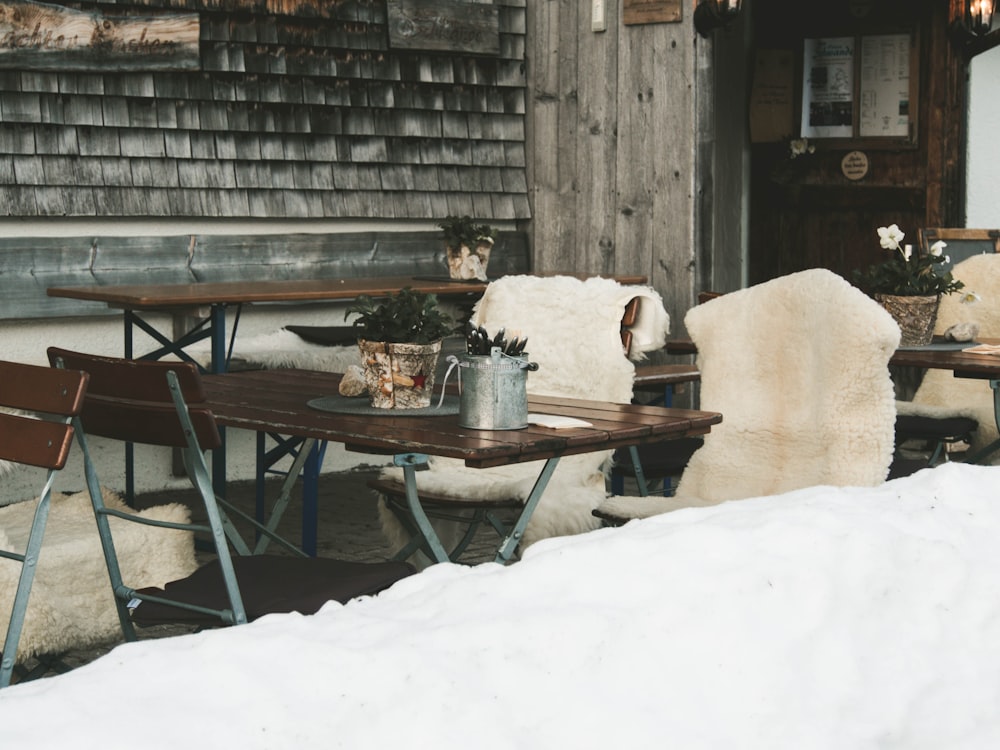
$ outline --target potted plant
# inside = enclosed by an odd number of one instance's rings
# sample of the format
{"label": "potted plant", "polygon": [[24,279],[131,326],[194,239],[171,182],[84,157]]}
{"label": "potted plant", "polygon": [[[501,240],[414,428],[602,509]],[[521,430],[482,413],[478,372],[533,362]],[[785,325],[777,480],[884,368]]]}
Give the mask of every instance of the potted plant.
{"label": "potted plant", "polygon": [[352,324],[358,333],[358,344],[361,352],[366,385],[372,406],[383,408],[423,408],[429,406],[442,339],[455,331],[456,327],[452,318],[439,308],[436,295],[417,293],[407,286],[395,295],[379,300],[362,294],[346,312],[345,318],[356,314]]}
{"label": "potted plant", "polygon": [[947,244],[940,241],[933,244],[925,254],[914,251],[912,245],[900,245],[905,235],[896,224],[877,229],[881,247],[891,253],[889,260],[874,265],[865,271],[855,271],[854,278],[856,284],[876,299],[894,318],[901,328],[901,346],[924,346],[931,342],[941,295],[953,293],[963,288],[964,284],[953,277],[950,271],[941,271],[937,266],[951,262],[943,251]]}
{"label": "potted plant", "polygon": [[469,215],[459,216],[449,216],[438,225],[444,230],[444,235],[449,273],[452,279],[468,280],[475,279],[487,281],[486,273],[490,255],[498,231],[487,224],[477,224]]}

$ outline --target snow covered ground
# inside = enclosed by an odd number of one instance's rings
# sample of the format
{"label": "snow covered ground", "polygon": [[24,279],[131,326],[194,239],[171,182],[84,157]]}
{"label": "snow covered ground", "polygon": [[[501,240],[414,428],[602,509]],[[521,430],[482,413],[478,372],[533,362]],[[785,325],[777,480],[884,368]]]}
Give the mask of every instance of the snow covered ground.
{"label": "snow covered ground", "polygon": [[0,724],[4,747],[63,748],[177,747],[304,748],[625,748],[851,750],[881,749],[986,750],[1000,746],[1000,468],[950,464],[872,489],[824,487],[669,514],[623,527],[541,542],[512,567],[439,565],[404,581],[377,598],[326,607],[316,616],[275,615],[246,626],[118,647],[108,655],[69,674],[0,690]]}

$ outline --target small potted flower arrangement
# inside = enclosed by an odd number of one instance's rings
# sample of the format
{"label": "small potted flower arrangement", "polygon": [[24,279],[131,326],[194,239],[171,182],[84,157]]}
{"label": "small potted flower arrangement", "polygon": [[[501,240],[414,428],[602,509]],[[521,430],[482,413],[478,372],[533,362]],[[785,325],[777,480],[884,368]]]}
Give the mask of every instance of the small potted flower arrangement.
{"label": "small potted flower arrangement", "polygon": [[891,253],[891,258],[864,271],[854,271],[854,282],[877,300],[896,320],[901,328],[901,346],[924,346],[931,342],[941,295],[953,293],[963,288],[964,284],[953,277],[950,271],[940,269],[941,264],[949,263],[950,259],[943,253],[947,243],[937,241],[923,254],[914,250],[912,245],[900,245],[905,236],[896,224],[877,229],[881,247]]}
{"label": "small potted flower arrangement", "polygon": [[478,224],[469,216],[449,216],[438,225],[443,229],[450,278],[458,280],[468,280],[477,279],[486,282],[489,259],[497,234],[496,229],[487,224]]}
{"label": "small potted flower arrangement", "polygon": [[358,343],[362,358],[365,381],[371,405],[380,408],[424,408],[429,406],[443,338],[455,332],[457,327],[451,317],[439,308],[436,295],[415,292],[407,286],[395,295],[382,300],[375,300],[368,296],[360,296],[345,314],[345,318],[355,314],[352,324],[358,333]]}

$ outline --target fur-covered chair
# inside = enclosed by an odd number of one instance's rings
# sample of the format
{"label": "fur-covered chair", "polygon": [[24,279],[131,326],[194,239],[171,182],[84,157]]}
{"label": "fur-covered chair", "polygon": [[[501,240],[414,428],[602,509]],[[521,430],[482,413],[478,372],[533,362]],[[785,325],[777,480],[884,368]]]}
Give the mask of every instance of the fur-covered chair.
{"label": "fur-covered chair", "polygon": [[[491,283],[473,311],[472,320],[494,334],[503,327],[509,336],[527,337],[528,357],[540,367],[527,376],[528,394],[630,403],[635,369],[632,359],[642,360],[647,352],[662,348],[670,323],[658,292],[646,286],[626,286],[606,278],[507,276]],[[599,525],[590,512],[605,498],[605,472],[611,451],[562,457],[537,507],[521,541],[522,549],[541,538],[585,532]],[[432,457],[428,471],[417,472],[418,490],[470,500],[526,499],[541,469],[541,461],[486,469],[467,468],[460,460]],[[402,547],[410,538],[383,502],[379,504],[384,533],[396,549]],[[624,351],[622,340],[622,319],[626,307],[632,299],[639,299],[636,321],[632,327],[629,354]],[[434,526],[447,549],[455,543],[463,526],[440,520]],[[402,481],[402,470],[390,467],[381,476]]]}
{"label": "fur-covered chair", "polygon": [[[994,396],[988,380],[956,378],[950,370],[931,369],[926,372],[912,400],[896,402],[899,414],[938,418],[965,417],[975,420],[979,427],[971,434],[970,451],[972,455],[999,438],[994,411]],[[992,338],[1000,337],[1000,254],[980,254],[967,259],[954,266],[953,276],[966,284],[963,292],[973,292],[980,296],[980,301],[964,302],[962,292],[943,296],[934,333],[943,334],[948,328],[961,323],[974,323],[979,327],[979,337]],[[993,454],[990,463],[1000,462],[1000,455]]]}
{"label": "fur-covered chair", "polygon": [[[71,495],[54,494],[16,658],[18,663],[35,655],[58,654],[72,648],[85,648],[122,640],[120,626],[90,499],[85,491]],[[122,567],[136,580],[150,586],[158,586],[191,573],[197,568],[191,533],[145,527],[113,519],[112,526],[118,540]],[[0,507],[0,549],[24,549],[38,503],[36,499]],[[0,633],[6,630],[19,575],[19,566],[9,560],[0,559]],[[143,516],[169,522],[186,522],[190,516],[187,506],[175,503],[139,511]],[[131,512],[118,495],[104,489],[103,496],[108,505],[123,512]]]}
{"label": "fur-covered chair", "polygon": [[711,505],[729,500],[771,495],[814,485],[871,486],[884,482],[893,455],[895,408],[888,363],[900,340],[899,327],[880,306],[842,278],[826,269],[811,269],[725,295],[689,310],[684,321],[698,350],[702,408],[722,413],[724,421],[713,428],[684,471],[674,497],[611,497],[595,513],[607,522],[618,523],[685,507]]}

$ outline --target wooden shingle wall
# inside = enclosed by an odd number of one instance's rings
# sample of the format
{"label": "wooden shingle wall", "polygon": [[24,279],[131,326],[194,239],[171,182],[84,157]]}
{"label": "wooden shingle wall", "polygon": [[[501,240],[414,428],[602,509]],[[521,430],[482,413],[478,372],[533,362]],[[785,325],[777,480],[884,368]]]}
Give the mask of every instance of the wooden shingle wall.
{"label": "wooden shingle wall", "polygon": [[0,213],[15,217],[141,217],[434,219],[467,214],[487,221],[529,219],[525,145],[525,0],[494,0],[498,10],[499,55],[390,48],[386,0],[124,0],[65,6],[118,14],[149,14],[162,10],[200,15],[200,71],[98,72],[0,70]]}

